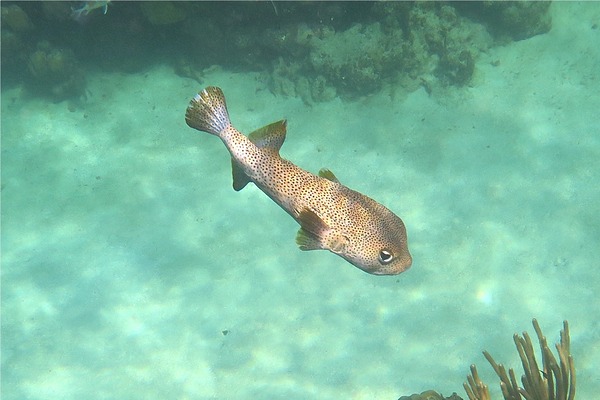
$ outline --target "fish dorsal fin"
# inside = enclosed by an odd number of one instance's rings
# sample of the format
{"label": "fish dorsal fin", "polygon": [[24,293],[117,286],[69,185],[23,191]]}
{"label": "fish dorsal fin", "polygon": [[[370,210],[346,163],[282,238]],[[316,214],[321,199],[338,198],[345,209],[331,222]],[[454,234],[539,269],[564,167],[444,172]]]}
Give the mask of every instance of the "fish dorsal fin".
{"label": "fish dorsal fin", "polygon": [[232,158],[231,160],[232,162],[233,187],[235,191],[239,191],[245,187],[251,180],[244,172],[241,166]]}
{"label": "fish dorsal fin", "polygon": [[326,168],[321,168],[318,174],[321,177],[333,182],[339,183],[339,181],[332,171]]}
{"label": "fish dorsal fin", "polygon": [[325,248],[324,239],[326,234],[329,229],[328,225],[313,211],[308,208],[303,208],[299,213],[297,219],[301,226],[296,237],[296,242],[301,250],[316,250]]}
{"label": "fish dorsal fin", "polygon": [[[287,122],[284,119],[276,122],[272,123],[252,132],[248,136],[249,140],[258,147],[267,151],[272,151],[278,154],[279,151],[285,139]],[[245,187],[251,180],[245,173],[240,165],[232,158],[232,166],[233,186],[234,190],[239,191]]]}
{"label": "fish dorsal fin", "polygon": [[278,153],[285,139],[286,133],[287,122],[285,119],[270,124],[254,131],[248,135],[249,140],[258,147],[267,150],[272,150]]}

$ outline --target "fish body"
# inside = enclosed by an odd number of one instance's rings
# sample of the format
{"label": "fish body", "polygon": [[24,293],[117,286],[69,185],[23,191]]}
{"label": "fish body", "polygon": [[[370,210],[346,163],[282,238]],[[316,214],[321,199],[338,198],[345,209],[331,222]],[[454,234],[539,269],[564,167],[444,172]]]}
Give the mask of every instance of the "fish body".
{"label": "fish body", "polygon": [[80,21],[84,17],[88,15],[91,12],[96,9],[103,9],[103,14],[107,14],[108,9],[108,5],[110,2],[110,0],[105,1],[97,0],[91,1],[86,1],[78,8],[71,8],[72,13],[71,16],[74,20]]}
{"label": "fish body", "polygon": [[218,87],[208,87],[193,98],[186,111],[186,123],[192,128],[218,136],[223,142],[231,154],[233,174],[233,187],[237,192],[251,181],[296,220],[301,227],[296,237],[296,241],[301,250],[328,250],[340,256],[363,271],[378,275],[396,275],[411,267],[412,259],[408,249],[405,226],[401,219],[385,207],[372,199],[341,184],[331,171],[323,169],[316,175],[302,169],[279,155],[279,150],[285,140],[287,121],[283,120],[272,123],[246,136],[233,127],[230,121],[223,93]]}

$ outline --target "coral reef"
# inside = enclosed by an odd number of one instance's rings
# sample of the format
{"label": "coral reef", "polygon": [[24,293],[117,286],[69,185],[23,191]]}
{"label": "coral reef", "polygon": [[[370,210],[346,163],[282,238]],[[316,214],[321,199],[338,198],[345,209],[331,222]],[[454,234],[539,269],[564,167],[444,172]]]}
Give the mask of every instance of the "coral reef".
{"label": "coral reef", "polygon": [[390,34],[384,34],[379,23],[365,24],[356,24],[344,31],[336,32],[329,30],[323,30],[322,37],[312,36],[307,42],[310,49],[309,61],[315,74],[325,77],[340,92],[348,93],[357,90],[368,93],[381,89],[382,79],[401,67],[403,58],[402,43],[402,31],[395,31]]}
{"label": "coral reef", "polygon": [[470,400],[491,400],[488,386],[482,382],[479,376],[476,366],[474,364],[470,366],[471,374],[467,376],[467,383],[463,383],[463,386]]}
{"label": "coral reef", "polygon": [[[468,84],[475,71],[476,55],[490,47],[493,40],[482,27],[460,16],[454,7],[442,4],[389,2],[382,2],[373,4],[373,12],[381,22],[354,23],[345,30],[338,30],[325,26],[310,27],[302,23],[290,36],[288,48],[295,48],[294,53],[303,55],[304,62],[293,61],[294,68],[287,68],[279,61],[270,78],[272,91],[284,94],[297,91],[291,90],[290,86],[300,86],[304,84],[300,77],[315,85],[318,76],[320,85],[326,87],[329,93],[335,93],[347,97],[368,94],[379,90],[386,85],[395,83],[410,91],[419,87],[423,76],[435,77],[444,85],[462,86]],[[324,100],[314,97],[308,99],[302,96],[306,102]]]}
{"label": "coral reef", "polygon": [[423,73],[432,72],[442,84],[447,85],[463,86],[469,83],[474,73],[476,56],[492,46],[492,39],[482,26],[474,23],[459,14],[456,8],[447,5],[434,3],[436,4],[424,4],[418,7],[414,7],[408,17],[408,22],[415,49],[414,53],[420,52],[430,57],[430,70]]}
{"label": "coral reef", "polygon": [[[232,70],[261,71],[263,80],[274,93],[301,97],[307,105],[337,97],[350,98],[365,96],[385,88],[392,94],[405,94],[424,86],[431,95],[439,88],[459,87],[472,84],[479,55],[497,43],[513,39],[522,39],[547,31],[551,25],[549,3],[489,2],[236,2],[167,2],[112,2],[109,13],[90,13],[77,21],[72,20],[71,4],[63,2],[42,2],[2,3],[3,82],[19,82],[34,85],[42,84],[56,98],[80,92],[84,84],[81,78],[86,68],[137,73],[152,64],[164,62],[172,65],[176,73],[200,81],[204,70],[215,65]],[[80,73],[60,73],[49,66],[61,59],[62,66]],[[38,43],[49,42],[56,50],[39,49]],[[31,74],[21,74],[28,66]]]}
{"label": "coral reef", "polygon": [[32,15],[44,15],[48,12],[56,16],[62,16],[59,11],[68,12],[68,7],[63,3],[53,3],[54,7],[44,3],[40,12],[30,4],[24,3],[20,5],[2,5],[2,67],[3,71],[2,82],[12,84],[11,80],[15,75],[23,79],[26,87],[35,95],[48,97],[55,101],[80,98],[85,92],[85,79],[83,71],[73,51],[66,47],[52,46],[48,40],[35,41],[38,33],[44,29],[43,24],[35,23]]}
{"label": "coral reef", "polygon": [[448,397],[444,397],[440,394],[432,390],[428,390],[419,394],[413,394],[409,396],[402,396],[397,400],[463,400],[455,393]]}
{"label": "coral reef", "polygon": [[[501,380],[500,386],[505,400],[519,400],[523,399],[532,400],[573,400],[575,395],[575,387],[576,381],[573,357],[570,353],[570,340],[569,329],[567,321],[563,321],[563,329],[560,333],[560,342],[555,345],[558,355],[558,360],[553,355],[542,332],[536,319],[532,320],[537,335],[542,355],[542,370],[536,358],[532,342],[527,332],[523,332],[523,336],[514,335],[514,341],[522,363],[524,374],[521,379],[522,387],[518,384],[513,368],[509,369],[508,374],[503,364],[498,364],[487,351],[482,352]],[[472,364],[471,373],[468,377],[468,383],[463,384],[470,400],[489,400],[490,396],[487,387],[479,378],[476,367]]]}
{"label": "coral reef", "polygon": [[[498,364],[487,351],[482,352],[500,379],[500,386],[505,400],[574,400],[576,380],[573,357],[570,353],[570,338],[568,322],[563,321],[563,329],[560,333],[560,342],[556,344],[558,360],[552,353],[536,319],[532,320],[541,351],[542,359],[541,369],[536,357],[530,336],[525,331],[521,337],[517,333],[513,337],[522,365],[524,374],[521,378],[522,388],[518,383],[513,369],[506,370],[502,364]],[[467,376],[467,382],[462,384],[470,400],[491,400],[488,386],[480,380],[479,374],[475,365],[470,365],[471,374]],[[431,389],[420,394],[414,394],[410,396],[402,396],[397,400],[463,400],[455,392],[448,399]]]}

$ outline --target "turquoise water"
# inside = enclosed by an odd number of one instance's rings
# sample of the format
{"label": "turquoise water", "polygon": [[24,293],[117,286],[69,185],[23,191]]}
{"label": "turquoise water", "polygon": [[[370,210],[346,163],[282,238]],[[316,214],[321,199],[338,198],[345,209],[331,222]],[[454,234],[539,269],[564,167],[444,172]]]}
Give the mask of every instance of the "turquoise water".
{"label": "turquoise water", "polygon": [[219,139],[187,128],[183,117],[189,100],[204,85],[176,75],[171,67],[158,64],[136,73],[98,71],[87,76],[87,101],[76,108],[25,94],[19,85],[2,88],[2,399],[392,399],[429,389],[466,398],[461,385],[474,362],[497,400],[501,397],[495,375],[480,352],[485,349],[506,366],[520,366],[511,335],[525,330],[533,334],[531,319],[537,318],[549,341],[555,343],[563,320],[569,320],[579,399],[593,399],[600,391],[599,261],[600,213],[599,33],[600,9],[597,3],[553,3],[553,24],[551,32],[494,48],[479,58],[471,85],[431,95],[423,88],[396,98],[384,90],[359,99],[336,99],[310,104],[298,97],[273,94],[256,73],[217,67],[205,70],[202,83],[223,88],[234,125],[246,133],[285,116],[289,131],[281,155],[309,171],[330,168],[341,182],[376,199],[401,216],[407,226],[413,267],[397,277],[370,276],[328,252],[300,252],[294,242],[297,224],[252,184],[239,193],[232,191],[229,155]]}

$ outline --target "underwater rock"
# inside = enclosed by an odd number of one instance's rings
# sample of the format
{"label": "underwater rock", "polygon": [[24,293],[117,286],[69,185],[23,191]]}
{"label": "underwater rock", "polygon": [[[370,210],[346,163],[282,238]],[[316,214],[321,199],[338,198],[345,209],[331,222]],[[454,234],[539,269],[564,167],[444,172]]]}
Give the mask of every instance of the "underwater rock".
{"label": "underwater rock", "polygon": [[264,78],[268,82],[269,88],[272,92],[286,96],[293,97],[297,96],[296,84],[298,77],[302,77],[301,68],[301,64],[297,62],[286,62],[280,57],[274,64],[272,73],[264,74]]}
{"label": "underwater rock", "polygon": [[267,84],[271,92],[288,97],[301,97],[306,104],[308,100],[312,102],[311,98],[307,99],[300,94],[300,88],[299,79],[306,79],[301,71],[302,67],[300,63],[295,61],[289,62],[284,61],[281,56],[273,65],[273,69],[271,73],[263,73],[262,78]]}
{"label": "underwater rock", "polygon": [[193,79],[199,83],[202,84],[204,80],[204,74],[202,69],[197,65],[190,61],[190,59],[186,57],[179,57],[174,63],[173,67],[176,75],[187,78]]}
{"label": "underwater rock", "polygon": [[274,67],[273,73],[264,75],[271,91],[274,93],[281,94],[290,97],[300,97],[305,104],[311,105],[317,102],[324,102],[332,100],[337,96],[336,88],[331,86],[322,74],[315,77],[311,74],[306,76],[302,72],[302,64],[296,62],[286,63],[281,57]]}
{"label": "underwater rock", "polygon": [[448,83],[457,86],[462,86],[470,82],[475,70],[475,63],[473,55],[468,50],[462,50],[459,54],[451,53],[444,54],[440,60],[436,72]]}
{"label": "underwater rock", "polygon": [[[336,31],[328,26],[310,27],[306,24],[298,24],[294,37],[294,47],[308,49],[308,54],[305,58],[301,50],[295,49],[293,59],[306,62],[295,61],[296,67],[288,71],[280,59],[274,68],[274,80],[288,79],[294,82],[296,92],[305,93],[305,81],[316,83],[309,98],[313,101],[323,101],[339,95],[347,97],[361,96],[380,90],[387,84],[401,87],[408,92],[417,89],[425,76],[435,76],[436,84],[458,86],[467,85],[474,74],[477,54],[491,47],[493,40],[484,27],[461,16],[452,5],[433,3],[409,3],[381,2],[374,5],[373,12],[381,22],[352,24],[348,29]],[[304,76],[304,80],[300,80],[297,76]],[[301,95],[305,101],[307,96]]]}
{"label": "underwater rock", "polygon": [[455,7],[467,15],[473,20],[482,22],[487,26],[489,31],[498,39],[521,40],[545,33],[551,29],[552,23],[551,15],[549,11],[551,2],[547,1],[536,1],[530,2],[508,1],[504,2],[492,1],[486,1],[482,2],[457,2]]}
{"label": "underwater rock", "polygon": [[11,63],[20,57],[21,50],[26,46],[21,38],[21,36],[10,30],[2,30],[1,33],[2,57],[1,62],[4,67],[6,62]]}
{"label": "underwater rock", "polygon": [[350,97],[365,95],[380,89],[389,77],[397,74],[403,63],[403,54],[405,48],[402,44],[402,31],[389,34],[383,32],[379,23],[355,24],[348,29],[337,32],[327,25],[312,28],[302,23],[296,26],[293,33],[289,33],[291,40],[287,50],[293,53],[292,57],[294,61],[290,62],[280,56],[273,67],[272,86],[274,92],[284,94],[294,93],[301,96],[305,103],[311,103],[315,101],[329,101],[339,94]]}
{"label": "underwater rock", "polygon": [[23,75],[23,65],[27,62],[29,38],[34,31],[34,25],[25,11],[17,5],[12,5],[6,6],[2,2],[1,13],[1,37],[0,37],[2,57],[0,59],[0,64],[2,84],[6,87],[18,83],[18,79],[15,78]]}
{"label": "underwater rock", "polygon": [[59,101],[70,98],[76,98],[84,94],[86,85],[84,74],[71,50],[52,47],[48,42],[43,41],[39,43],[37,49],[29,56],[28,65],[28,70],[32,79],[29,83],[35,89],[36,93],[43,95],[48,95],[56,101]]}
{"label": "underwater rock", "polygon": [[154,2],[141,2],[140,7],[144,16],[153,25],[167,25],[182,21],[186,16],[186,14],[179,4],[169,1],[158,1]]}
{"label": "underwater rock", "polygon": [[48,20],[58,22],[63,22],[71,20],[72,16],[72,11],[70,3],[66,2],[56,1],[45,1],[41,4],[43,16]]}
{"label": "underwater rock", "polygon": [[321,75],[319,75],[313,79],[310,86],[311,90],[311,97],[314,101],[319,102],[324,102],[333,100],[337,95],[336,89],[328,84],[327,80]]}
{"label": "underwater rock", "polygon": [[8,6],[1,6],[1,22],[3,27],[7,27],[15,32],[24,32],[33,29],[34,26],[30,19],[23,9],[17,5],[13,4]]}
{"label": "underwater rock", "polygon": [[497,18],[492,20],[497,22],[504,33],[516,40],[522,40],[540,34],[548,32],[551,27],[551,16],[549,12],[550,2],[485,2],[484,6],[488,8]]}

